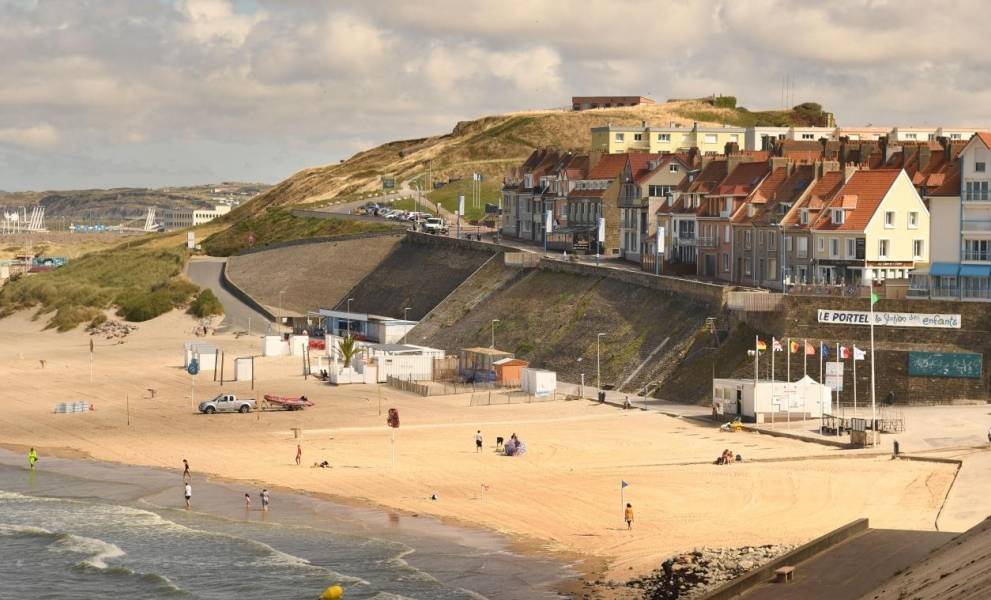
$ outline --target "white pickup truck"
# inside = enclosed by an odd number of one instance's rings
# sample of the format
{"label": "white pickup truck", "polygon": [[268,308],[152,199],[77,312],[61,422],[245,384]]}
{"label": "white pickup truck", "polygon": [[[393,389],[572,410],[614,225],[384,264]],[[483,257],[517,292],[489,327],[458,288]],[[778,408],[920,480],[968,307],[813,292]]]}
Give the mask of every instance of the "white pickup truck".
{"label": "white pickup truck", "polygon": [[448,231],[448,227],[446,221],[441,218],[430,217],[426,219],[422,225],[423,230],[428,233],[437,234],[446,234]]}
{"label": "white pickup truck", "polygon": [[256,400],[252,398],[250,399],[239,399],[233,394],[221,394],[208,401],[201,402],[198,407],[200,412],[208,414],[212,414],[218,412],[233,412],[248,413],[256,407]]}

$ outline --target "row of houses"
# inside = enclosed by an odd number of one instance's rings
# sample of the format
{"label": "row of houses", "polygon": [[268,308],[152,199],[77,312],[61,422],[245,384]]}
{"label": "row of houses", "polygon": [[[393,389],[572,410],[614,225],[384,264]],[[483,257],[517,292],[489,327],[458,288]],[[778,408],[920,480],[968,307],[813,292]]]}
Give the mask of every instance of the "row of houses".
{"label": "row of houses", "polygon": [[970,136],[901,141],[884,134],[876,139],[767,139],[762,150],[741,150],[735,142],[727,142],[721,154],[695,148],[674,152],[569,152],[550,149],[537,150],[506,180],[503,188],[501,234],[545,245],[550,250],[604,254],[640,264],[642,269],[778,290],[804,286],[857,287],[881,280],[910,280],[909,296],[991,300],[991,193],[987,166],[991,161],[991,134],[978,132]]}

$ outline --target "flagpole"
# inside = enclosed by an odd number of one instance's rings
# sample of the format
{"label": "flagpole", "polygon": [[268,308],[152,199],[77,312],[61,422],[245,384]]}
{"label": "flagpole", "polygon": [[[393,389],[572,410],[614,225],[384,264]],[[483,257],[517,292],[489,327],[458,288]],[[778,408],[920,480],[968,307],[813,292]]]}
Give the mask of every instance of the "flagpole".
{"label": "flagpole", "polygon": [[625,496],[624,498],[625,487],[622,480],[621,481],[621,513],[625,518]]}
{"label": "flagpole", "polygon": [[823,384],[823,366],[824,354],[823,350],[824,346],[822,341],[820,341],[819,356],[820,354],[820,381],[819,379],[820,384]]}
{"label": "flagpole", "polygon": [[775,377],[774,369],[775,353],[774,347],[775,339],[772,335],[771,356],[771,424],[773,429],[776,411],[774,403],[775,399],[774,394],[775,389],[774,385]]}
{"label": "flagpole", "polygon": [[856,393],[857,386],[856,371],[857,353],[857,349],[855,343],[853,346],[853,409],[854,417],[857,417],[857,391]]}
{"label": "flagpole", "polygon": [[792,339],[788,337],[788,352],[786,357],[787,371],[787,380],[790,384],[790,355],[792,351]]}
{"label": "flagpole", "polygon": [[755,335],[755,340],[754,355],[755,359],[754,382],[754,392],[753,390],[755,420],[759,411],[758,398],[759,363],[759,335]]}
{"label": "flagpole", "polygon": [[871,288],[870,299],[870,332],[871,354],[871,402],[872,416],[871,433],[872,437],[871,442],[871,446],[875,445],[876,439],[876,414],[875,391],[875,365],[874,342],[874,312],[875,296],[873,292],[873,288]]}
{"label": "flagpole", "polygon": [[839,395],[840,393],[840,387],[842,387],[842,359],[839,348],[839,344],[837,341],[836,346],[836,356],[841,365],[840,385],[838,385],[835,392],[836,398],[837,409],[840,409]]}
{"label": "flagpole", "polygon": [[807,338],[805,338],[803,347],[802,352],[803,350],[803,377],[807,375],[807,358],[808,354],[807,351],[808,345]]}

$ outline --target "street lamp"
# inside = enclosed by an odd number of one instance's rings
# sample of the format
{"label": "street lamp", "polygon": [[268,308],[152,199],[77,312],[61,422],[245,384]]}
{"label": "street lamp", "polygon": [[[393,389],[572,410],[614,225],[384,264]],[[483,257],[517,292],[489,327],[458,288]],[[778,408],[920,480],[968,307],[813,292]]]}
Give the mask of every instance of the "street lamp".
{"label": "street lamp", "polygon": [[347,328],[348,338],[351,334],[351,314],[350,305],[354,298],[348,298],[346,302],[347,302]]}
{"label": "street lamp", "polygon": [[[403,320],[407,322],[407,317],[408,311],[412,309],[412,307],[405,307],[403,310]],[[408,328],[404,330],[403,340],[403,344],[405,345],[407,340]],[[406,324],[403,325],[406,326]]]}
{"label": "street lamp", "polygon": [[[584,399],[584,377],[585,375],[582,369],[580,376],[580,392],[579,397]],[[583,357],[579,357],[577,360],[580,370],[582,366]]]}
{"label": "street lamp", "polygon": [[495,324],[501,322],[499,319],[492,319],[491,324],[491,345],[490,347],[494,349],[495,347],[494,340],[494,336]]}
{"label": "street lamp", "polygon": [[601,332],[597,334],[596,341],[596,354],[597,388],[601,391],[601,383],[600,360],[600,341],[602,336],[606,335],[606,333],[601,333]]}

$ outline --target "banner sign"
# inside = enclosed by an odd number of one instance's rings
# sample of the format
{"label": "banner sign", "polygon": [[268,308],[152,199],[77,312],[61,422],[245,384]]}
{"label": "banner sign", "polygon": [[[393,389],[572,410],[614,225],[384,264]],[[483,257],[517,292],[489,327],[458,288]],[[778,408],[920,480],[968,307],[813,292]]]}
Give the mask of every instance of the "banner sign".
{"label": "banner sign", "polygon": [[[912,327],[946,329],[961,329],[961,314],[911,313],[873,312],[874,326],[907,327]],[[818,309],[818,323],[825,323],[847,325],[871,325],[871,313],[867,311],[854,311]]]}
{"label": "banner sign", "polygon": [[911,351],[908,357],[908,376],[964,378],[982,378],[982,355],[975,353],[955,353],[921,352]]}
{"label": "banner sign", "polygon": [[839,392],[843,392],[843,362],[837,361],[835,362],[826,362],[825,381],[825,385],[829,387],[834,391]]}

